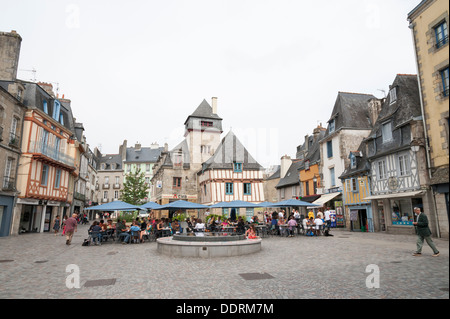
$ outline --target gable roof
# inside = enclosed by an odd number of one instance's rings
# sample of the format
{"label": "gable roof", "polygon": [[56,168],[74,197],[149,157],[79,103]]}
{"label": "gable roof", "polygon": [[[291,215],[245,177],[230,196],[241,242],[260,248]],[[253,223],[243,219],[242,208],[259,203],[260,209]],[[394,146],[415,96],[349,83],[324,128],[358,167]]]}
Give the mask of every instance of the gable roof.
{"label": "gable roof", "polygon": [[217,114],[213,113],[212,108],[208,102],[204,99],[200,105],[197,108],[191,115],[189,115],[184,124],[186,124],[188,121],[190,117],[203,118],[208,119],[212,119],[223,120]]}
{"label": "gable roof", "polygon": [[286,187],[292,185],[299,185],[300,181],[300,178],[298,170],[303,163],[303,160],[294,160],[283,178],[281,178],[279,182],[275,187],[275,188],[279,188]]}
{"label": "gable roof", "polygon": [[[377,98],[370,94],[339,92],[328,124],[334,119],[335,125],[334,132],[343,129],[371,129],[374,123],[371,123],[368,106],[369,100]],[[329,125],[328,125],[325,137],[330,136]]]}
{"label": "gable roof", "polygon": [[160,148],[153,149],[149,147],[143,147],[139,150],[133,147],[126,149],[126,158],[125,162],[148,163],[156,163],[159,157],[159,156],[164,149],[163,147],[158,147]]}
{"label": "gable roof", "polygon": [[233,163],[242,163],[243,165],[242,170],[259,170],[263,167],[254,159],[232,131],[230,131],[222,140],[212,157],[203,163],[202,170],[204,171],[208,169],[233,169]]}

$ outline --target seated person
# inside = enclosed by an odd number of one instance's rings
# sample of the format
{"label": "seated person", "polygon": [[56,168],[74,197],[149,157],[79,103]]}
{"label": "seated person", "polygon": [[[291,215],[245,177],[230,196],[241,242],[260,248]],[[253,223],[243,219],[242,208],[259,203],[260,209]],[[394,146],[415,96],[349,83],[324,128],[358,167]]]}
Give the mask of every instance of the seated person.
{"label": "seated person", "polygon": [[172,223],[171,225],[173,233],[173,234],[180,233],[180,225],[177,219],[175,219]]}
{"label": "seated person", "polygon": [[97,245],[99,245],[102,239],[101,234],[102,229],[99,225],[99,223],[98,221],[94,221],[92,225],[90,227],[88,231],[92,238],[94,243]]}
{"label": "seated person", "polygon": [[238,221],[237,226],[236,232],[239,234],[244,234],[245,232],[245,225],[244,221],[242,217],[239,217]]}
{"label": "seated person", "polygon": [[318,237],[320,235],[323,223],[323,220],[322,219],[317,217],[314,221],[315,227],[315,233]]}
{"label": "seated person", "polygon": [[192,232],[194,231],[194,227],[193,227],[192,223],[189,218],[186,218],[187,228],[187,232]]}
{"label": "seated person", "polygon": [[249,228],[245,233],[246,238],[249,239],[257,239],[260,237],[256,236],[255,224],[251,224]]}
{"label": "seated person", "polygon": [[215,218],[213,215],[208,222],[208,226],[207,228],[212,232],[216,230],[216,227]]}
{"label": "seated person", "polygon": [[162,237],[163,229],[164,228],[163,221],[161,219],[157,219],[156,222],[156,238]]}
{"label": "seated person", "polygon": [[138,222],[135,221],[130,228],[130,232],[127,232],[123,242],[121,243],[126,244],[128,244],[128,242],[132,233],[138,233],[140,234],[141,229],[138,223]]}
{"label": "seated person", "polygon": [[194,231],[200,232],[204,232],[205,228],[205,226],[201,219],[198,219],[194,229]]}
{"label": "seated person", "polygon": [[116,230],[117,238],[120,240],[125,237],[126,237],[128,229],[126,225],[126,221],[124,220],[119,220],[116,224]]}

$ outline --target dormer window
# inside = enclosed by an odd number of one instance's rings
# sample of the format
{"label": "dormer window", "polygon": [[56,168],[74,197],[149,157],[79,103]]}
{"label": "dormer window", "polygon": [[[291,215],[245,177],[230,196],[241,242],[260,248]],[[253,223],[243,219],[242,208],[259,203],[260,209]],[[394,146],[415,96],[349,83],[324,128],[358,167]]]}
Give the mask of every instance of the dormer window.
{"label": "dormer window", "polygon": [[352,154],[350,158],[351,164],[351,169],[355,169],[357,165],[357,161],[356,156]]}
{"label": "dormer window", "polygon": [[60,119],[60,111],[61,103],[60,105],[59,101],[55,100],[54,103],[53,113],[52,118],[56,120],[57,121],[61,120]]}
{"label": "dormer window", "polygon": [[388,122],[382,125],[382,139],[383,143],[387,142],[392,141],[393,137],[392,136],[392,131],[391,122]]}
{"label": "dormer window", "polygon": [[233,163],[234,171],[235,172],[242,172],[242,163]]}
{"label": "dormer window", "polygon": [[329,133],[331,133],[335,131],[335,119],[331,119],[333,120],[330,120],[329,125]]}
{"label": "dormer window", "polygon": [[310,161],[308,160],[306,161],[305,162],[305,170],[309,170],[310,166]]}
{"label": "dormer window", "polygon": [[48,114],[48,105],[46,100],[44,100],[43,103],[43,109],[46,114]]}
{"label": "dormer window", "polygon": [[395,101],[396,103],[397,98],[396,91],[396,87],[392,87],[394,88],[391,88],[389,93],[390,97],[390,104],[394,103]]}

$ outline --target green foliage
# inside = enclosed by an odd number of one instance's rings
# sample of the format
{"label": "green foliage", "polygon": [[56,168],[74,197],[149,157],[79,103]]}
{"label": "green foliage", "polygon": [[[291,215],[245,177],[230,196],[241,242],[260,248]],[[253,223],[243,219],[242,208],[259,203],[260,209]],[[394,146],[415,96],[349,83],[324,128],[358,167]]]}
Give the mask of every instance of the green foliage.
{"label": "green foliage", "polygon": [[145,176],[144,172],[141,172],[139,167],[139,169],[126,175],[126,178],[124,184],[123,190],[121,191],[120,200],[133,205],[139,205],[144,204],[145,199],[148,195],[148,187],[145,181]]}
{"label": "green foliage", "polygon": [[118,216],[118,217],[116,221],[117,223],[117,220],[125,220],[128,223],[135,221],[139,213],[138,211],[132,211],[128,212],[121,212]]}

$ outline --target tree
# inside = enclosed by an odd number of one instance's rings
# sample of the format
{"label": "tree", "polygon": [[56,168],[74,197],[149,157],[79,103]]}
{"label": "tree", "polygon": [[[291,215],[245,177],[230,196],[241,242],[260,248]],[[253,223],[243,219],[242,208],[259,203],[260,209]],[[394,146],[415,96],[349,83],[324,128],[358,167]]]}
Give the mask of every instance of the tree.
{"label": "tree", "polygon": [[120,200],[133,205],[140,205],[144,203],[144,199],[148,196],[148,186],[145,181],[145,175],[139,168],[134,172],[130,172],[126,177],[123,190],[121,191]]}

